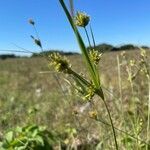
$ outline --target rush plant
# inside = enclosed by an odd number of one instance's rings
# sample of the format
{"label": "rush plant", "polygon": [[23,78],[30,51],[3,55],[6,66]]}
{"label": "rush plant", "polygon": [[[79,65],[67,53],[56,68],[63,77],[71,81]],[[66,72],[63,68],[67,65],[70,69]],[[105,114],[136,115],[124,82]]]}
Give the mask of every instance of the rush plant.
{"label": "rush plant", "polygon": [[[141,129],[140,121],[135,118],[136,126],[133,122],[133,128],[138,132],[134,133],[136,137],[126,131],[120,129],[115,127],[112,118],[112,114],[108,105],[104,91],[102,87],[102,80],[100,74],[99,65],[98,67],[100,61],[102,57],[102,53],[95,48],[95,40],[91,25],[90,24],[90,17],[86,13],[79,11],[75,14],[73,7],[73,0],[70,0],[70,5],[71,11],[68,9],[64,0],[59,0],[61,7],[62,7],[70,25],[74,33],[81,52],[85,67],[87,71],[88,75],[82,73],[78,73],[72,66],[68,59],[64,56],[63,56],[58,53],[52,53],[47,57],[45,58],[49,61],[49,65],[53,67],[57,72],[65,74],[69,76],[69,80],[65,79],[73,88],[82,99],[86,102],[92,106],[92,110],[88,113],[89,118],[93,119],[106,125],[107,126],[111,126],[112,131],[113,135],[113,140],[115,148],[117,150],[119,149],[118,144],[120,141],[118,134],[118,142],[117,139],[116,130],[126,135],[121,142],[127,143],[131,143],[136,140],[136,146],[139,147],[139,141],[147,146],[147,150],[148,150],[149,135],[150,113],[150,100],[149,98],[148,103],[149,101],[148,108],[147,134],[147,138],[146,142],[139,138],[139,130],[135,129]],[[133,68],[134,64],[134,61],[130,61],[129,65],[127,67],[128,80],[131,87],[132,97],[134,97],[134,93],[133,82],[137,75],[140,71],[142,69],[145,74],[149,84],[149,67],[146,62],[146,58],[145,51],[141,49],[141,61],[139,65],[140,67],[136,72]],[[96,94],[103,103],[104,103],[110,123],[101,120],[99,116],[98,111],[95,106],[94,98]],[[126,129],[125,117],[123,111],[123,104],[122,100],[123,96],[122,86],[122,82],[120,74],[120,62],[119,57],[117,58],[118,66],[119,84],[120,92],[121,106],[122,116],[124,123]],[[36,45],[43,51],[43,48],[35,26],[35,22],[33,20],[29,20],[29,22],[34,28],[37,37],[31,36],[31,37]],[[82,28],[85,32],[89,46],[87,49],[87,47],[78,29],[78,28]],[[88,25],[90,30],[88,32]],[[78,114],[78,111],[74,112]],[[114,107],[111,111],[113,112]],[[92,39],[89,38],[92,37]],[[110,135],[105,135],[108,136]]]}
{"label": "rush plant", "polygon": [[[103,101],[107,111],[111,126],[114,138],[114,142],[115,144],[116,150],[118,150],[118,147],[116,134],[113,122],[109,108],[105,99],[103,91],[101,85],[100,75],[99,73],[98,64],[101,58],[102,54],[98,51],[91,47],[91,43],[90,40],[88,32],[86,28],[88,26],[90,19],[90,17],[86,14],[82,12],[77,12],[76,16],[72,16],[69,11],[65,4],[64,0],[59,0],[60,3],[66,15],[74,33],[76,37],[77,42],[81,51],[84,62],[88,72],[88,79],[74,71],[72,68],[68,60],[64,57],[60,55],[55,53],[50,55],[49,57],[50,61],[50,65],[54,66],[55,70],[59,72],[61,72],[67,74],[72,77],[73,81],[71,81],[71,85],[78,91],[84,100],[88,100],[87,101],[92,103],[94,95],[98,95],[102,101]],[[87,48],[79,32],[78,27],[80,27],[84,29],[89,43],[90,48],[90,52]],[[90,26],[91,36],[92,34],[93,44],[95,45],[94,35],[93,34],[92,29]],[[94,112],[94,115],[90,115],[90,117],[93,116],[98,122],[98,118],[96,112]]]}

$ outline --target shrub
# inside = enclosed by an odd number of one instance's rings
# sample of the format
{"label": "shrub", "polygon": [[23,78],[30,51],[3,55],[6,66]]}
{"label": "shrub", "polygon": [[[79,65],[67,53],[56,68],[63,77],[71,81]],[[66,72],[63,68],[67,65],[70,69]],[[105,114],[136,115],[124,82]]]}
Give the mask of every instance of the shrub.
{"label": "shrub", "polygon": [[0,149],[3,150],[32,150],[30,149],[39,150],[49,150],[53,149],[52,146],[54,144],[55,140],[55,136],[51,132],[47,131],[45,127],[41,126],[33,125],[28,125],[24,127],[17,127],[17,128],[6,133],[4,137],[2,142],[0,142]]}

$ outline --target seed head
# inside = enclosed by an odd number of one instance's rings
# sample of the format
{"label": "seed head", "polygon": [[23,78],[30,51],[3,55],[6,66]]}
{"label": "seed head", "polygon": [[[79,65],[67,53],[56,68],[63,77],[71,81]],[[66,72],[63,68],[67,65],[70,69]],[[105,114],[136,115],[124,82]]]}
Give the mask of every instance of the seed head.
{"label": "seed head", "polygon": [[40,39],[38,39],[34,38],[31,34],[31,38],[34,40],[35,44],[42,48],[42,45]]}
{"label": "seed head", "polygon": [[102,56],[102,53],[99,53],[99,51],[93,49],[93,50],[90,51],[90,57],[91,59],[94,63],[96,66],[98,64]]}
{"label": "seed head", "polygon": [[39,45],[37,46],[42,47],[41,41],[39,39],[35,39],[34,41],[36,45]]}
{"label": "seed head", "polygon": [[61,56],[61,55],[57,53],[54,53],[49,56],[51,63],[50,61],[50,65],[54,66],[54,67],[57,72],[61,72],[70,74],[71,68],[71,67],[68,62],[66,58]]}
{"label": "seed head", "polygon": [[35,22],[31,19],[30,18],[28,22],[30,22],[28,23],[34,26],[35,24]]}
{"label": "seed head", "polygon": [[87,93],[85,93],[86,95],[82,98],[85,100],[91,100],[95,94],[95,89],[91,86],[87,88]]}
{"label": "seed head", "polygon": [[80,27],[86,27],[88,24],[90,20],[90,17],[84,13],[82,12],[77,12],[76,16],[75,17],[75,24]]}

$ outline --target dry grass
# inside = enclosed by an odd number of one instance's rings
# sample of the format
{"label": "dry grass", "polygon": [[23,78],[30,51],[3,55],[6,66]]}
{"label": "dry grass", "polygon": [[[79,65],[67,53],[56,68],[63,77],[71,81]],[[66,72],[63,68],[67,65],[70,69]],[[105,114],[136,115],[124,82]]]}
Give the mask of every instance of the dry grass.
{"label": "dry grass", "polygon": [[[50,130],[54,129],[60,132],[63,132],[67,124],[77,129],[79,133],[77,137],[86,140],[87,136],[91,137],[93,136],[103,142],[111,145],[114,142],[108,142],[108,140],[111,136],[110,127],[91,120],[88,116],[88,112],[94,108],[89,107],[82,113],[77,116],[73,116],[73,110],[77,109],[79,111],[85,107],[85,102],[83,101],[69,88],[67,83],[63,80],[64,76],[61,74],[54,73],[52,69],[48,68],[48,62],[42,58],[23,58],[21,59],[14,59],[0,60],[0,133],[2,133],[9,128],[19,125],[23,125],[29,122],[47,125]],[[121,65],[122,92],[122,99],[120,97],[118,78],[117,56],[122,52],[112,52],[110,53],[105,53],[100,63],[100,72],[107,101],[111,110],[115,126],[128,132],[136,137],[138,136],[134,132],[139,126],[139,121],[141,118],[143,122],[141,134],[137,137],[145,141],[145,130],[147,123],[147,108],[148,88],[146,80],[143,76],[137,77],[134,84],[135,90],[135,96],[132,95],[125,67]],[[75,56],[70,56],[69,59],[74,69],[85,73],[86,71],[82,63],[81,57],[79,55]],[[97,108],[100,118],[106,121],[108,120],[106,111],[102,103],[95,96],[95,106]],[[130,51],[126,53],[129,59],[133,58],[139,60],[139,51]],[[119,137],[120,137],[118,141],[121,142],[125,136],[119,132],[117,132]],[[121,109],[120,101],[122,100],[123,105],[123,110]],[[150,57],[150,52],[147,52],[148,57]],[[121,115],[122,110],[123,112],[124,119]],[[135,115],[137,120],[134,120]]]}

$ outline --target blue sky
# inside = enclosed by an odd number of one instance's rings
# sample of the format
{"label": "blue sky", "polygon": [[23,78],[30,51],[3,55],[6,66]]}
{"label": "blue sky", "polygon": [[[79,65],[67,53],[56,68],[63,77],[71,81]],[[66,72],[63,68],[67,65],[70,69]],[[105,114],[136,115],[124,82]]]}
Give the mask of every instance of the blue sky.
{"label": "blue sky", "polygon": [[[60,5],[58,0],[0,0],[0,49],[12,49],[21,50],[14,45],[15,44],[26,49],[29,49],[33,51],[39,49],[33,43],[29,35],[34,35],[34,31],[28,23],[28,19],[32,18],[35,20],[38,31],[42,42],[45,49],[59,49],[68,51],[70,50],[79,51],[78,46],[76,43],[75,38],[69,24],[66,19],[66,17]],[[74,0],[75,10],[84,11],[91,16],[91,22],[97,43],[107,43],[115,45],[130,43],[141,45],[150,45],[150,0],[87,0]]]}

